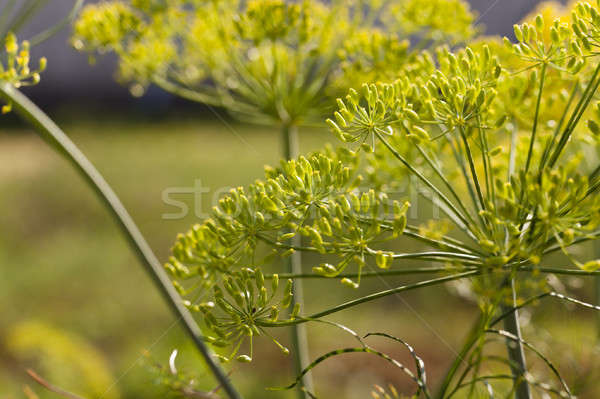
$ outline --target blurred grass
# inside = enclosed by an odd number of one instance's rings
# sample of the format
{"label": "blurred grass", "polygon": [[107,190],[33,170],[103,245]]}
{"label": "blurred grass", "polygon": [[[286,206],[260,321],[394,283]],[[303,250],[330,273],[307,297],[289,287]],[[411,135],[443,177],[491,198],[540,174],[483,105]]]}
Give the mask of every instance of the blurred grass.
{"label": "blurred grass", "polygon": [[[28,383],[44,398],[52,398],[32,385],[23,372],[25,367],[66,368],[61,360],[21,356],[5,341],[18,324],[35,321],[79,336],[102,354],[117,385],[106,387],[110,394],[126,398],[161,397],[146,367],[140,363],[141,353],[147,349],[156,360],[166,364],[171,349],[180,349],[180,366],[207,376],[195,353],[121,237],[111,219],[79,177],[31,131],[14,127],[0,130],[0,368],[0,398],[23,398],[21,385]],[[262,176],[263,164],[277,164],[280,152],[278,132],[266,128],[248,127],[182,118],[154,121],[122,121],[103,116],[82,120],[63,120],[63,128],[92,160],[117,192],[160,258],[165,261],[175,236],[200,219],[193,212],[194,199],[190,193],[176,196],[193,210],[184,219],[166,219],[161,216],[178,210],[162,202],[162,192],[171,187],[192,187],[197,180],[211,191],[201,196],[201,210],[208,211],[216,195],[234,186],[245,185]],[[412,343],[427,363],[430,382],[440,379],[474,318],[474,306],[440,287],[388,299],[335,315],[332,320],[343,322],[361,333],[384,330]],[[590,376],[598,376],[598,355],[591,311],[576,311],[552,301],[542,307],[540,328],[527,330],[530,335],[543,336],[550,358],[559,346],[573,356],[557,356],[556,362],[565,364],[568,376],[588,376],[577,380],[585,390],[579,398],[600,398],[600,391]],[[409,393],[413,386],[394,370],[364,355],[350,355],[333,360],[315,372],[321,397],[366,398],[371,384],[392,381]],[[249,399],[289,398],[289,393],[264,391],[264,387],[285,385],[293,379],[288,361],[272,344],[259,338],[253,366],[234,366],[233,379]],[[311,281],[308,288],[308,309],[318,309],[357,294],[332,288],[337,282]],[[310,328],[313,356],[346,344],[353,345],[352,339],[329,327],[318,325]],[[308,130],[300,134],[303,153],[319,148],[331,138],[326,131]],[[411,359],[396,345],[376,340],[376,344],[407,362]],[[67,383],[74,370],[52,370],[53,383]],[[388,287],[376,279],[360,289],[365,293]],[[386,284],[403,284],[407,280],[395,277]],[[557,319],[555,308],[563,309]],[[207,390],[213,384],[207,377]],[[285,342],[285,331],[278,332]]]}

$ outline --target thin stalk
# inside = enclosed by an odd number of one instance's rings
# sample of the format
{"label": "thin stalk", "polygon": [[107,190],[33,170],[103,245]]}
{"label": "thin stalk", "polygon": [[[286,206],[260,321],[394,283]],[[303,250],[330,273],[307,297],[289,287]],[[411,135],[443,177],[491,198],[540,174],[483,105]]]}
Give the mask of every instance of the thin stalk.
{"label": "thin stalk", "polygon": [[[451,149],[460,171],[465,181],[465,185],[466,187],[472,202],[475,208],[478,208],[476,195],[474,189],[468,176],[464,160],[460,153],[459,154],[459,149],[451,139],[446,135],[447,142]],[[478,214],[479,219],[483,227],[484,222],[480,215]]]}
{"label": "thin stalk", "polygon": [[[446,266],[439,267],[433,267],[411,268],[394,270],[354,273],[343,273],[335,276],[335,278],[359,278],[357,277],[365,278],[406,275],[425,274],[434,274],[448,272],[456,272],[468,270],[475,270],[475,267],[470,267],[450,268]],[[310,273],[295,274],[289,273],[278,273],[277,276],[280,279],[331,279],[332,277],[318,274]],[[271,279],[275,276],[272,274],[265,274],[264,277],[267,280]]]}
{"label": "thin stalk", "polygon": [[45,41],[54,35],[62,29],[72,21],[76,17],[84,2],[83,0],[76,0],[68,15],[59,22],[51,27],[37,34],[32,38],[30,40],[31,45],[34,46],[39,44]]}
{"label": "thin stalk", "polygon": [[[599,275],[595,277],[594,286],[595,284],[595,293],[596,303],[600,305],[600,275]],[[596,316],[597,330],[597,340],[600,341],[600,314],[599,312]],[[600,258],[600,246],[597,242],[594,249],[596,256],[596,258]]]}
{"label": "thin stalk", "polygon": [[491,158],[489,152],[489,148],[486,134],[483,128],[480,116],[477,116],[479,139],[480,137],[480,143],[482,150],[482,159],[484,168],[484,172],[486,184],[486,199],[488,200],[493,199],[495,204],[496,197],[495,194],[495,187],[492,180],[492,163]]}
{"label": "thin stalk", "polygon": [[185,99],[195,102],[208,105],[221,107],[222,103],[215,99],[218,97],[214,96],[205,94],[192,90],[186,88],[173,83],[162,77],[157,75],[154,75],[152,81],[156,85],[167,92]]}
{"label": "thin stalk", "polygon": [[[308,348],[308,342],[306,328],[304,324],[292,325],[292,344],[296,375],[300,375],[311,363]],[[297,158],[299,154],[299,147],[297,127],[292,124],[284,124],[282,128],[282,135],[283,151],[285,159],[289,160]],[[308,399],[309,397],[303,387],[309,392],[314,392],[314,386],[311,373],[310,372],[303,375],[301,380],[297,388],[297,397],[300,399]],[[302,264],[301,253],[297,251],[285,259],[288,272],[294,274],[302,274]],[[304,297],[302,280],[294,280],[292,302],[292,310],[295,303],[299,303],[302,307],[304,304]],[[297,235],[292,238],[291,245],[301,247],[301,236]]]}
{"label": "thin stalk", "polygon": [[7,1],[1,9],[0,18],[0,32],[4,32],[8,31],[7,25],[9,18],[12,14],[14,8],[16,4],[16,0],[7,0]]}
{"label": "thin stalk", "polygon": [[466,134],[462,126],[459,130],[463,143],[465,147],[465,150],[469,164],[470,169],[472,178],[480,204],[482,210],[486,210],[486,206],[477,174],[471,150],[468,141]]}
{"label": "thin stalk", "polygon": [[555,144],[557,138],[560,131],[561,130],[569,110],[570,109],[575,98],[578,90],[578,82],[575,82],[571,91],[567,102],[565,106],[560,119],[556,127],[553,135],[551,140],[547,144],[544,150],[542,158],[540,163],[539,170],[543,170],[550,154],[551,150]]}
{"label": "thin stalk", "polygon": [[600,276],[600,270],[594,271],[588,271],[579,269],[557,268],[548,267],[526,266],[522,266],[517,269],[517,272],[538,272],[551,274],[566,275],[572,275],[585,277],[586,276]]}
{"label": "thin stalk", "polygon": [[600,84],[600,79],[596,80],[600,72],[600,64],[598,64],[583,94],[570,117],[564,130],[560,137],[559,141],[548,162],[549,167],[553,167],[560,156],[572,133],[589,104],[592,100],[597,89]]}
{"label": "thin stalk", "polygon": [[48,382],[31,369],[27,369],[26,371],[29,376],[38,384],[50,392],[56,393],[60,397],[68,399],[84,399],[84,398],[73,393],[65,390]]}
{"label": "thin stalk", "polygon": [[258,322],[257,324],[263,327],[281,327],[304,323],[315,319],[319,319],[324,317],[358,305],[398,293],[417,289],[475,276],[481,274],[481,270],[472,270],[466,272],[454,274],[447,276],[419,282],[382,291],[346,302],[315,314],[305,317],[300,317],[293,320],[274,322]]}
{"label": "thin stalk", "polygon": [[162,266],[133,220],[115,193],[100,173],[63,131],[42,111],[24,95],[8,83],[2,82],[0,86],[0,98],[12,104],[14,112],[33,127],[40,136],[53,148],[67,159],[93,190],[113,217],[140,261],[154,282],[175,315],[183,324],[187,332],[208,365],[211,371],[224,391],[230,399],[241,399],[241,395],[235,389],[223,369],[214,361],[212,352],[205,343],[200,329],[188,309],[184,306],[180,297]]}
{"label": "thin stalk", "polygon": [[20,30],[26,22],[32,18],[49,0],[31,0],[29,1],[21,2],[21,4],[15,13],[11,15],[8,20],[9,21],[0,35],[0,37],[6,37],[6,34],[10,31],[16,32]]}
{"label": "thin stalk", "polygon": [[[460,259],[467,263],[469,262],[474,263],[481,264],[479,256],[458,251],[454,252],[436,251],[429,251],[425,252],[405,253],[394,253],[393,259],[412,259],[422,261],[438,261],[445,262]],[[323,253],[336,254],[355,254],[356,252],[354,248],[338,249],[329,246],[324,251],[315,247],[310,247],[286,244],[278,242],[262,235],[256,235],[257,239],[275,247],[285,249],[292,249],[298,252],[309,252],[323,254]],[[370,256],[375,256],[377,251],[367,248],[366,251]],[[451,246],[444,246],[445,250]],[[439,243],[439,241],[434,241],[434,243]],[[386,239],[379,242],[387,241]],[[441,246],[442,244],[437,245]]]}
{"label": "thin stalk", "polygon": [[448,371],[436,396],[437,399],[444,399],[447,392],[454,377],[458,371],[462,363],[465,362],[465,359],[472,348],[478,341],[486,326],[481,315],[476,321],[470,331],[459,353],[454,360]]}
{"label": "thin stalk", "polygon": [[457,202],[459,206],[464,213],[465,217],[468,218],[472,225],[476,225],[476,224],[463,202],[455,190],[452,184],[448,180],[437,165],[435,163],[419,145],[415,144],[418,150],[431,168],[432,168],[444,184],[454,198]]}
{"label": "thin stalk", "polygon": [[525,172],[528,172],[530,167],[536,136],[539,118],[539,114],[544,86],[547,64],[543,63],[541,71],[541,76],[540,85],[537,98],[534,119],[530,141],[528,151],[525,169]]}
{"label": "thin stalk", "polygon": [[506,340],[506,346],[510,363],[511,370],[514,381],[515,399],[532,399],[529,385],[526,380],[525,375],[527,371],[526,359],[522,342],[522,337],[518,317],[518,311],[513,309],[517,306],[516,292],[513,277],[506,283],[511,291],[512,299],[511,297],[512,305],[511,306],[504,304],[500,305],[503,313],[511,312],[504,318],[504,329],[519,339],[517,340]]}
{"label": "thin stalk", "polygon": [[435,194],[441,198],[441,199],[463,223],[465,226],[469,226],[469,222],[461,212],[456,208],[455,204],[451,201],[432,183],[422,174],[411,165],[379,132],[374,132],[378,138],[398,160],[408,168],[410,172],[414,174],[417,177],[431,189],[435,192]]}

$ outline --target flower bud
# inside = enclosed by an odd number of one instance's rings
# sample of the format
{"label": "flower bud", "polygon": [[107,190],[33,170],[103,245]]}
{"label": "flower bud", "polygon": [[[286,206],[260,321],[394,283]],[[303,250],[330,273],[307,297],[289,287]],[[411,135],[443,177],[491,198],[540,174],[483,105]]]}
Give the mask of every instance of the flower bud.
{"label": "flower bud", "polygon": [[270,320],[272,321],[276,321],[278,318],[279,311],[277,307],[276,306],[272,306],[271,308],[270,315]]}
{"label": "flower bud", "polygon": [[516,38],[519,42],[523,42],[524,37],[522,28],[518,25],[516,23],[513,27],[515,36]]}
{"label": "flower bud", "polygon": [[301,305],[300,303],[295,303],[292,311],[290,315],[290,317],[292,320],[298,317],[299,313],[300,313]]}
{"label": "flower bud", "polygon": [[535,22],[537,30],[541,32],[544,28],[544,21],[542,15],[538,14],[535,19]]}
{"label": "flower bud", "polygon": [[377,266],[381,269],[388,269],[390,265],[389,263],[390,257],[382,251],[377,251],[376,256],[376,262]]}
{"label": "flower bud", "polygon": [[342,284],[346,286],[351,288],[356,289],[360,286],[359,285],[348,278],[343,278],[341,281]]}
{"label": "flower bud", "polygon": [[293,288],[293,281],[290,279],[288,279],[287,282],[284,292],[284,296],[282,302],[282,307],[286,308],[289,307],[292,301],[293,294],[292,290]]}
{"label": "flower bud", "polygon": [[582,270],[590,272],[594,272],[599,270],[600,268],[600,260],[595,260],[587,262],[586,263],[580,266]]}

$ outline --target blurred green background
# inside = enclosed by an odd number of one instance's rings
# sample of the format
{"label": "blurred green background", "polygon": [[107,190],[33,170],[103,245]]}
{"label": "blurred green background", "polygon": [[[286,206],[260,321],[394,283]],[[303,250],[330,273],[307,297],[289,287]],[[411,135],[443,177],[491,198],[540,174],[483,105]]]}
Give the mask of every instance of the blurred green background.
{"label": "blurred green background", "polygon": [[[11,118],[4,120],[0,133],[0,382],[0,399],[25,398],[24,385],[28,385],[41,398],[57,398],[34,384],[24,371],[29,367],[57,385],[90,398],[161,398],[166,396],[154,382],[151,361],[166,365],[172,349],[179,349],[178,368],[198,374],[207,390],[215,386],[200,359],[125,243],[111,218],[79,177],[30,130]],[[159,117],[120,117],[103,113],[82,117],[74,112],[55,112],[58,121],[113,186],[163,262],[177,233],[186,231],[198,219],[192,211],[183,219],[165,219],[162,215],[178,211],[162,199],[163,190],[175,187],[193,187],[197,180],[211,190],[201,197],[202,210],[208,210],[219,190],[247,184],[262,176],[263,164],[277,164],[280,152],[277,132],[266,128],[242,126],[204,116],[164,114]],[[436,384],[455,355],[476,314],[475,304],[457,294],[460,287],[434,287],[375,302],[334,315],[330,320],[342,322],[362,334],[375,331],[389,332],[411,343],[426,362],[429,380]],[[600,398],[600,388],[596,382],[600,375],[599,352],[594,313],[550,300],[523,315],[525,334],[559,367],[580,398]],[[409,380],[378,359],[361,354],[339,356],[316,369],[315,376],[319,397],[367,398],[373,385],[391,383],[407,394],[414,390]],[[252,365],[234,365],[231,377],[248,399],[293,398],[292,393],[266,391],[264,387],[285,385],[293,380],[290,361],[267,339],[258,338]],[[307,313],[358,294],[341,288],[338,281],[308,281]],[[355,345],[349,336],[333,328],[319,325],[309,327],[312,358],[345,345]],[[327,131],[315,129],[300,132],[303,153],[320,148],[332,138]],[[594,301],[590,283],[572,278],[562,280],[570,292],[585,300]],[[400,346],[381,340],[372,340],[373,345],[407,363],[412,360]],[[384,282],[375,279],[360,287],[360,294],[409,282],[405,276]],[[190,193],[175,196],[193,210],[194,198]],[[541,379],[550,379],[541,366],[533,367]],[[280,331],[279,335],[285,343],[288,331]]]}

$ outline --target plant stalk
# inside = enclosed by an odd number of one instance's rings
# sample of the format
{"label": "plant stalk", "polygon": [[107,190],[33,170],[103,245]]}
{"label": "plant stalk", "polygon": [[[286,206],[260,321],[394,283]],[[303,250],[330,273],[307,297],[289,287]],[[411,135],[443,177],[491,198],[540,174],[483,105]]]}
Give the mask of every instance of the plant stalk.
{"label": "plant stalk", "polygon": [[205,342],[200,329],[189,311],[183,304],[179,295],[173,286],[167,274],[137,226],[115,193],[100,173],[63,131],[40,109],[18,90],[6,82],[0,82],[0,97],[5,101],[12,103],[13,111],[34,128],[39,135],[52,147],[67,159],[93,190],[115,220],[127,239],[131,247],[165,299],[170,308],[183,325],[223,390],[230,399],[241,399],[241,395],[235,389],[223,369],[215,362],[212,352]]}
{"label": "plant stalk", "polygon": [[501,309],[502,313],[511,312],[504,319],[504,329],[508,332],[517,337],[519,341],[506,339],[506,345],[507,351],[514,382],[515,399],[532,399],[529,385],[526,380],[525,375],[527,371],[526,360],[524,350],[522,343],[522,336],[518,318],[518,310],[511,311],[517,306],[516,290],[515,289],[514,278],[511,277],[509,281],[505,284],[511,291],[511,299],[512,305],[502,304]]}
{"label": "plant stalk", "polygon": [[438,399],[444,399],[450,387],[451,382],[460,368],[461,364],[466,363],[466,359],[469,353],[480,337],[485,327],[481,315],[473,325],[460,351],[457,355],[446,374],[436,397]]}
{"label": "plant stalk", "polygon": [[[291,327],[291,335],[296,375],[301,375],[299,374],[311,364],[310,360],[306,328],[306,324],[296,324]],[[296,159],[299,154],[299,146],[297,126],[290,124],[284,124],[282,127],[282,133],[283,153],[286,160]],[[289,273],[296,274],[302,274],[302,261],[300,252],[296,251],[286,258],[286,266]],[[297,397],[300,399],[309,399],[308,394],[301,389],[304,388],[310,392],[314,392],[314,387],[311,373],[309,372],[303,376],[297,390]],[[304,297],[302,280],[296,278],[293,285],[293,300],[292,307],[298,302],[302,307],[304,304]],[[301,236],[297,235],[292,238],[291,246],[295,247],[301,247]]]}
{"label": "plant stalk", "polygon": [[402,292],[414,290],[421,288],[432,286],[460,279],[476,276],[481,274],[481,270],[476,269],[465,272],[453,274],[412,284],[401,286],[378,292],[352,300],[348,301],[325,310],[306,317],[301,317],[291,320],[269,322],[259,320],[256,324],[264,327],[283,327],[295,325],[322,318],[329,315],[348,309],[361,304]]}
{"label": "plant stalk", "polygon": [[[600,304],[600,275],[599,275],[594,278],[596,304]],[[597,323],[597,339],[600,343],[600,313],[596,315]],[[600,259],[600,244],[596,243],[594,248],[595,254],[597,259]]]}

